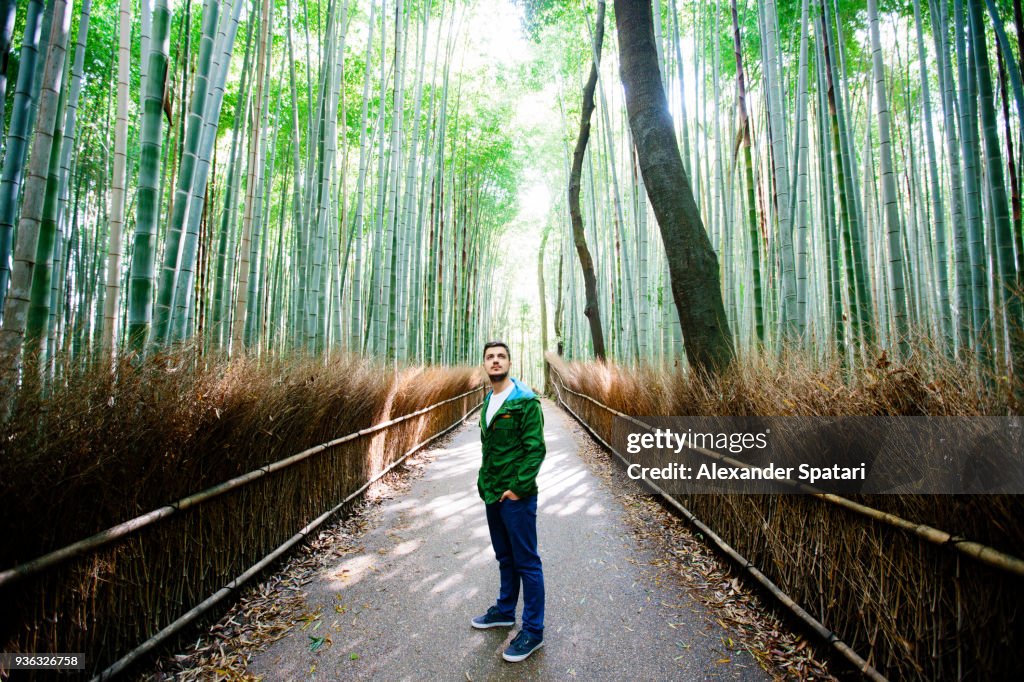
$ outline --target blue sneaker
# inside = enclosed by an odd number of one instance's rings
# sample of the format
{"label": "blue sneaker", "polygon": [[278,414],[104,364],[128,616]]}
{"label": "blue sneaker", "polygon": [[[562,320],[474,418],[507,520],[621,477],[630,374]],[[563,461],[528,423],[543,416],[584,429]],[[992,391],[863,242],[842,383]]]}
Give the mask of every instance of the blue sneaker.
{"label": "blue sneaker", "polygon": [[534,636],[524,631],[520,631],[503,653],[502,656],[504,660],[512,662],[518,662],[524,660],[537,650],[543,646],[543,638]]}
{"label": "blue sneaker", "polygon": [[515,619],[506,617],[500,614],[497,606],[491,606],[485,614],[472,619],[471,624],[474,628],[481,629],[487,629],[495,627],[509,627],[515,625]]}

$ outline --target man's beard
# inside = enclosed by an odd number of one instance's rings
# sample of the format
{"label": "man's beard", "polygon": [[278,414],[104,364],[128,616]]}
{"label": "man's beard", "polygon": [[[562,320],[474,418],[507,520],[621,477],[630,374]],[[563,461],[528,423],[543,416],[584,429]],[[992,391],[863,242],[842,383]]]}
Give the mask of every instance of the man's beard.
{"label": "man's beard", "polygon": [[497,383],[505,380],[508,376],[509,372],[505,371],[506,372],[500,374],[496,374],[488,373],[489,378],[492,383]]}

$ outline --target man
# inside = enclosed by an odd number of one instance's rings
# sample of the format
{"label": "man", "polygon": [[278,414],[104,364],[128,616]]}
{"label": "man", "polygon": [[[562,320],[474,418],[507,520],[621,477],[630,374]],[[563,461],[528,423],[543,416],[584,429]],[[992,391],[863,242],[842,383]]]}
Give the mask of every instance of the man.
{"label": "man", "polygon": [[545,454],[542,411],[539,399],[530,389],[517,380],[509,378],[510,350],[503,341],[491,341],[484,345],[484,366],[493,387],[485,398],[481,414],[482,463],[478,478],[478,491],[485,505],[492,546],[499,565],[500,587],[498,600],[485,614],[472,619],[473,628],[513,627],[521,583],[524,603],[522,615],[523,627],[503,653],[503,659],[514,662],[522,661],[543,645],[544,587],[541,561],[537,549],[536,513],[538,492],[536,478]]}

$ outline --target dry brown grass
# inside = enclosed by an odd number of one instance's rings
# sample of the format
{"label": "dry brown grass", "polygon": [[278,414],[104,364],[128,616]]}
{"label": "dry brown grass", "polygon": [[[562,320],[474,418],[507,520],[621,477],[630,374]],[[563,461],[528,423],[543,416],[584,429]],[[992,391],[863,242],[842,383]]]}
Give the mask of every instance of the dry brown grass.
{"label": "dry brown grass", "polygon": [[5,502],[0,524],[0,565],[8,566],[309,447],[465,391],[477,380],[473,370],[409,369],[398,375],[378,364],[344,355],[318,359],[220,361],[201,366],[192,355],[158,356],[136,369],[124,363],[114,375],[96,369],[72,375],[45,400],[22,401],[13,419],[0,430],[0,495]]}
{"label": "dry brown grass", "polygon": [[867,366],[851,374],[838,363],[811,362],[795,353],[778,360],[760,356],[737,363],[722,377],[702,377],[692,373],[646,365],[630,369],[611,363],[566,363],[554,358],[571,388],[573,383],[587,390],[582,391],[625,413],[654,416],[689,415],[778,415],[811,416],[870,415],[927,416],[971,416],[1021,414],[1021,405],[1017,404],[1004,379],[989,377],[987,382],[972,361],[936,361],[894,364],[883,351]]}
{"label": "dry brown grass", "polygon": [[[155,357],[140,366],[120,365],[114,374],[100,369],[67,373],[46,399],[22,400],[0,434],[0,493],[4,502],[0,518],[0,566],[5,569],[196,492],[324,442],[412,412],[480,385],[482,377],[476,368],[393,370],[388,366],[349,356],[279,360],[211,361],[183,352]],[[95,673],[235,577],[320,514],[328,510],[412,447],[455,421],[483,395],[475,394],[388,429],[332,448],[291,467],[160,522],[99,551],[3,589],[0,599],[0,641],[4,651],[85,651]]]}
{"label": "dry brown grass", "polygon": [[[688,495],[678,499],[820,621],[833,630],[878,669],[895,679],[1009,679],[1019,675],[1020,665],[1010,653],[1024,647],[1020,605],[1021,580],[940,547],[807,496]],[[838,366],[813,367],[793,355],[782,362],[758,360],[738,364],[725,376],[715,379],[646,367],[631,370],[611,364],[558,362],[565,385],[621,412],[637,416],[706,415],[895,415],[972,416],[1018,414],[1020,410],[1005,380],[983,378],[972,362],[934,361],[894,365],[882,354],[868,367],[852,374]],[[1013,496],[886,496],[857,496],[857,501],[1020,556],[1024,543],[1024,499]],[[571,407],[609,441],[613,422],[608,412],[566,393]]]}

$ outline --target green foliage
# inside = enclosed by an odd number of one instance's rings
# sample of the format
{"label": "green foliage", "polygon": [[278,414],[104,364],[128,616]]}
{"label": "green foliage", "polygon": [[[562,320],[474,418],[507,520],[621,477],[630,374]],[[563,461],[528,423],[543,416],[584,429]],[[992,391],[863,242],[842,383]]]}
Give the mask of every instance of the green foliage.
{"label": "green foliage", "polygon": [[[366,52],[370,0],[349,0],[338,126],[337,155],[330,182],[343,196],[344,215],[332,216],[340,226],[354,218],[361,134],[368,132],[364,217],[359,233],[371,241],[364,248],[379,248],[380,196],[390,191],[390,178],[400,174],[399,192],[405,193],[409,177],[416,186],[406,203],[431,207],[431,182],[444,187],[445,212],[454,212],[454,193],[469,192],[474,202],[471,224],[492,239],[517,219],[520,192],[527,178],[542,177],[556,203],[547,224],[556,225],[564,208],[566,153],[575,137],[580,111],[579,89],[591,64],[590,32],[596,1],[515,0],[530,54],[498,59],[484,23],[473,23],[476,16],[488,16],[497,5],[466,0],[403,0],[408,24],[402,112],[395,111],[395,3],[384,3],[385,49],[381,51],[381,0],[376,2],[373,46]],[[325,144],[316,107],[326,56],[326,24],[333,0],[273,0],[269,98],[271,117],[280,100],[279,118],[268,123],[276,165],[267,185],[267,260],[281,248],[281,282],[298,277],[298,245],[319,197],[319,159]],[[103,240],[112,157],[118,37],[118,0],[94,0],[80,106],[78,143],[73,157],[72,201],[81,193],[78,223],[81,241],[64,246],[73,252],[68,270],[74,284],[92,287],[80,302],[73,297],[64,314],[81,319],[99,286],[87,271],[106,248]],[[673,33],[678,21],[687,93],[700,73],[706,75],[702,96],[716,95],[724,144],[731,147],[735,134],[727,122],[735,102],[736,61],[733,52],[732,0],[698,3],[660,0],[670,99],[679,100]],[[189,103],[198,54],[204,0],[175,0],[170,19],[169,67],[172,126],[164,118],[160,164],[162,181],[154,205],[158,254],[173,193],[167,189],[178,162],[180,107]],[[611,199],[605,126],[610,123],[627,235],[635,234],[634,182],[627,159],[613,5],[609,2],[601,83],[609,107],[595,116],[595,171],[585,192],[595,191],[597,203]],[[850,100],[849,136],[859,142],[854,152],[861,165],[872,120],[863,107],[870,84],[866,0],[827,0],[842,39],[843,80]],[[235,111],[251,94],[241,88],[246,32],[257,20],[259,3],[247,3],[243,9],[217,128],[216,152],[204,225],[211,229],[202,248],[216,252],[223,211]],[[891,107],[896,113],[920,107],[921,88],[915,68],[913,13],[912,0],[880,0],[880,14],[886,30],[896,25],[896,50],[886,55]],[[130,244],[138,199],[140,108],[140,12],[133,3],[129,94],[127,239]],[[757,1],[736,0],[757,146],[765,141],[763,115],[764,83]],[[802,0],[776,0],[780,37],[780,65],[788,114],[792,118],[796,93]],[[821,28],[821,0],[810,2],[810,120],[817,120],[816,37]],[[430,17],[420,116],[414,121],[417,36],[424,15]],[[701,138],[716,135],[716,126],[688,101],[688,140],[691,150],[702,149]],[[238,201],[226,210],[240,212],[248,180],[246,148],[252,130],[249,116],[241,121]],[[17,75],[24,7],[19,3],[8,71],[8,98]],[[389,131],[400,114],[401,169],[392,167]],[[548,106],[543,123],[522,115],[524,100]],[[756,183],[771,182],[760,148],[755,150]],[[445,130],[438,131],[446,65],[449,70]],[[363,82],[368,58],[371,76],[365,122],[362,118]],[[1012,1],[997,0],[997,8],[1012,26]],[[710,196],[715,189],[699,166],[700,192]],[[360,276],[369,281],[379,263],[362,261]],[[418,149],[411,177],[406,164],[415,133]],[[602,225],[619,212],[610,204],[599,211]],[[296,306],[292,291],[280,294],[280,306]],[[925,32],[933,24],[927,2],[922,2]],[[934,103],[939,92],[935,69],[929,68]],[[294,42],[294,71],[288,58],[288,29]],[[894,134],[901,145],[912,139],[901,126]],[[346,249],[347,230],[340,228],[337,248]],[[297,214],[292,188],[296,180],[301,188]],[[762,227],[766,244],[772,240],[770,219]],[[439,223],[449,227],[462,218],[445,215]],[[343,286],[351,296],[352,272],[347,270]],[[296,177],[292,159],[296,142],[300,168]],[[759,193],[757,211],[772,203]],[[617,261],[607,269],[615,277],[622,273]],[[228,247],[238,242],[233,232],[225,236]],[[290,79],[294,76],[298,95],[293,99]],[[249,69],[255,71],[255,38]],[[380,302],[364,298],[359,304],[368,307]],[[1016,49],[1017,32],[1010,30],[1010,41]],[[443,133],[444,150],[433,148]]]}
{"label": "green foliage", "polygon": [[573,18],[579,11],[577,2],[567,3],[562,0],[513,0],[515,4],[523,9],[522,28],[535,43],[539,43],[544,29],[556,25],[560,25]]}

